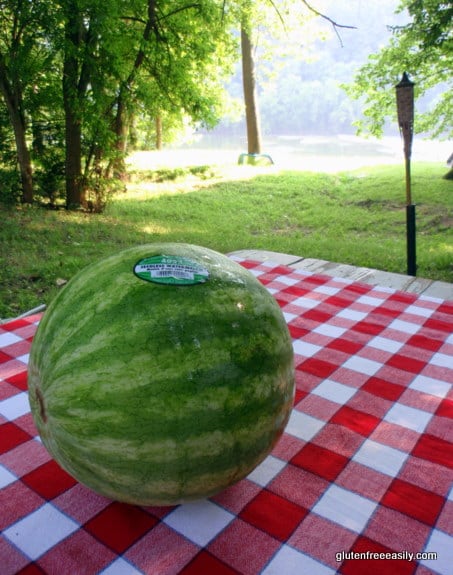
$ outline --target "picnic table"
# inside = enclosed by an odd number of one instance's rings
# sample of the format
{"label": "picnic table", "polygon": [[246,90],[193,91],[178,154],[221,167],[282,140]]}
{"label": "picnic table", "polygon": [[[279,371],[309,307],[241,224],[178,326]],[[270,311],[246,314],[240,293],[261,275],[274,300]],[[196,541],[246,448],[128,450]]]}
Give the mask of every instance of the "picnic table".
{"label": "picnic table", "polygon": [[2,575],[46,573],[52,575],[219,574],[334,575],[452,574],[453,556],[453,301],[411,293],[296,269],[275,263],[235,258],[264,284],[280,305],[290,329],[295,354],[296,398],[287,429],[271,454],[248,477],[213,498],[173,507],[138,507],[108,500],[76,482],[52,460],[40,441],[31,417],[27,392],[27,361],[31,342],[42,313],[0,324],[0,571]]}

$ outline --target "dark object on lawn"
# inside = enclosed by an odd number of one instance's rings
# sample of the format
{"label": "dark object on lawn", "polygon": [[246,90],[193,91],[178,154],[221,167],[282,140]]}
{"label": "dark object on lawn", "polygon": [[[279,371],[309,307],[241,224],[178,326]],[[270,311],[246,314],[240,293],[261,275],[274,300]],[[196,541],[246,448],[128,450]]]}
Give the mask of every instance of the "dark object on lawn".
{"label": "dark object on lawn", "polygon": [[238,164],[241,165],[245,164],[258,165],[273,165],[274,163],[270,155],[266,154],[245,153],[241,153],[238,159]]}
{"label": "dark object on lawn", "polygon": [[450,168],[450,170],[442,177],[445,179],[449,180],[453,180],[453,152],[449,157],[446,163]]}

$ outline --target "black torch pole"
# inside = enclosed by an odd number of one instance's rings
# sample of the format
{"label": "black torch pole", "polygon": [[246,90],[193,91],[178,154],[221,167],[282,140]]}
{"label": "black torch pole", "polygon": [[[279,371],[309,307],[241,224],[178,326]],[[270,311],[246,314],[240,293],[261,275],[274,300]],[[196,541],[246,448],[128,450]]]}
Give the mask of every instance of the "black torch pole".
{"label": "black torch pole", "polygon": [[406,205],[406,224],[407,246],[407,274],[411,276],[416,276],[416,270],[417,266],[416,263],[416,206],[412,203],[411,192],[410,156],[406,156],[406,194],[407,198]]}
{"label": "black torch pole", "polygon": [[416,228],[415,205],[411,204],[406,206],[406,216],[407,238],[407,274],[411,276],[416,276]]}
{"label": "black torch pole", "polygon": [[411,186],[411,171],[410,167],[413,132],[414,108],[414,83],[409,80],[407,73],[404,73],[402,79],[396,87],[397,107],[399,127],[404,141],[404,147],[406,178],[406,223],[407,245],[407,275],[416,276],[416,245],[415,204],[412,203]]}

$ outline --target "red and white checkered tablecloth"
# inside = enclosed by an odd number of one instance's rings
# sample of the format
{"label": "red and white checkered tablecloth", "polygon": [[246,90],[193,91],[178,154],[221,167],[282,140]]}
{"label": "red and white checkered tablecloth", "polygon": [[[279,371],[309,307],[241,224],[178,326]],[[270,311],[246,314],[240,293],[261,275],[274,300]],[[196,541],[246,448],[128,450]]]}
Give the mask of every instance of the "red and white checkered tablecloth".
{"label": "red and white checkered tablecloth", "polygon": [[[29,410],[26,381],[27,355],[40,315],[17,320],[0,327],[0,575],[92,575],[181,574],[188,575],[272,574],[281,575],[366,575],[453,574],[453,301],[446,301],[304,272],[273,264],[239,260],[274,294],[286,317],[294,342],[297,390],[294,408],[286,432],[270,456],[248,477],[214,498],[175,507],[138,507],[110,501],[83,487],[57,466],[38,439]],[[390,554],[391,559],[379,559],[373,554]]]}

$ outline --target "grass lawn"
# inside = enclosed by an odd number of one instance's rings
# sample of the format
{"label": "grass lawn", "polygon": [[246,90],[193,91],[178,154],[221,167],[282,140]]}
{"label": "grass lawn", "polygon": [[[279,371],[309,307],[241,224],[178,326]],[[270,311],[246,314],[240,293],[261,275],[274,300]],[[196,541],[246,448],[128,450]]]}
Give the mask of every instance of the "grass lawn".
{"label": "grass lawn", "polygon": [[[131,245],[159,241],[172,241],[194,243],[224,252],[248,248],[265,249],[396,272],[406,273],[405,172],[402,166],[383,166],[336,174],[284,171],[274,168],[202,166],[193,168],[175,168],[133,171],[128,191],[113,198],[102,215],[51,210],[41,207],[8,207],[0,205],[0,318],[13,317],[53,298],[62,283],[92,261]],[[453,183],[442,178],[446,168],[442,164],[414,163],[412,167],[412,191],[417,213],[417,260],[419,276],[453,282]]]}

